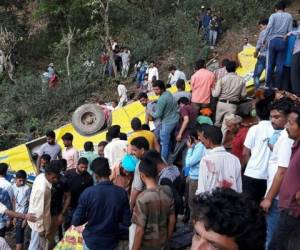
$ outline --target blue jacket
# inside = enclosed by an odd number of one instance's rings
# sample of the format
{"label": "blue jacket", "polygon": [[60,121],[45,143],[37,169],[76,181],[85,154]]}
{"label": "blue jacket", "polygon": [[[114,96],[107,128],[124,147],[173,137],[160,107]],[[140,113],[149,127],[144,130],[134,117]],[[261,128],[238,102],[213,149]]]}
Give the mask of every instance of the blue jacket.
{"label": "blue jacket", "polygon": [[127,192],[123,189],[114,185],[109,181],[103,181],[94,186],[87,188],[80,196],[78,205],[73,216],[72,225],[77,226],[81,225],[87,222],[85,229],[83,232],[83,236],[85,243],[90,250],[112,250],[116,248],[121,235],[128,234],[128,229],[130,225],[131,216]]}
{"label": "blue jacket", "polygon": [[197,180],[199,175],[199,168],[200,162],[205,153],[205,149],[204,145],[200,142],[188,149],[185,161],[185,167],[188,168],[189,168],[189,175],[192,180]]}

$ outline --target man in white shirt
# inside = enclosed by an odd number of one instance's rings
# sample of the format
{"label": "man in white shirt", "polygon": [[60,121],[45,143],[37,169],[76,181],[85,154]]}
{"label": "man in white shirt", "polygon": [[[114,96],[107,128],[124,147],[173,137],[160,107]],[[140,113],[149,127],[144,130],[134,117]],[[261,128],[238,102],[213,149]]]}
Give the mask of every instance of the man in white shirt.
{"label": "man in white shirt", "polygon": [[109,142],[104,149],[104,157],[108,159],[109,163],[111,169],[113,169],[115,165],[121,161],[127,151],[127,141],[122,140],[121,141],[119,137],[120,135],[120,126],[118,125],[114,125],[109,128],[107,134],[107,139]]}
{"label": "man in white shirt", "polygon": [[198,186],[196,194],[200,194],[205,192],[209,192],[213,191],[216,187],[223,188],[230,188],[240,193],[242,192],[242,188],[241,167],[240,162],[238,158],[232,154],[227,152],[223,146],[221,145],[223,137],[221,129],[215,126],[209,125],[203,128],[203,144],[208,150],[206,155],[202,157],[199,169]]}
{"label": "man in white shirt", "polygon": [[122,64],[122,77],[126,78],[128,75],[130,64],[130,53],[127,47],[124,47],[122,54],[121,52]]}
{"label": "man in white shirt", "polygon": [[170,74],[169,76],[170,80],[169,79],[169,84],[172,85],[176,84],[176,82],[180,79],[184,80],[185,82],[186,80],[186,76],[184,72],[177,69],[175,65],[171,65],[168,70],[169,70]]}
{"label": "man in white shirt", "polygon": [[29,213],[35,214],[36,218],[36,222],[27,222],[32,231],[30,244],[28,250],[44,250],[46,246],[46,237],[49,232],[51,221],[50,207],[51,199],[51,192],[52,184],[58,181],[61,169],[62,170],[61,161],[53,160],[45,169],[45,173],[42,173],[36,177],[32,187],[32,191],[30,196],[29,209]]}
{"label": "man in white shirt", "polygon": [[65,147],[65,148],[62,153],[62,158],[66,160],[67,162],[67,170],[71,169],[76,168],[79,157],[79,153],[73,146],[73,135],[70,133],[65,133],[62,137],[63,143]]}
{"label": "man in white shirt", "polygon": [[271,154],[271,150],[268,145],[268,140],[273,136],[274,130],[269,118],[270,113],[268,108],[269,104],[267,100],[263,100],[256,103],[255,107],[257,115],[260,120],[258,124],[251,127],[248,132],[244,143],[243,158],[242,165],[247,164],[245,172],[243,178],[243,192],[259,204],[264,196],[266,191],[266,182],[268,174],[267,168],[268,168],[269,159]]}
{"label": "man in white shirt", "polygon": [[119,83],[117,88],[118,94],[120,98],[119,102],[118,107],[123,107],[124,105],[127,101],[127,89],[125,85],[120,83]]}
{"label": "man in white shirt", "polygon": [[152,90],[152,84],[155,80],[159,80],[159,77],[158,70],[154,61],[151,61],[148,68],[146,72],[147,75],[148,73],[148,89],[149,91]]}
{"label": "man in white shirt", "polygon": [[259,204],[267,213],[266,222],[267,220],[267,233],[266,248],[268,249],[269,244],[277,227],[279,217],[278,200],[278,195],[282,181],[289,164],[292,150],[293,140],[289,138],[285,126],[288,120],[288,116],[291,112],[293,104],[293,101],[283,99],[273,102],[270,108],[270,115],[273,128],[277,131],[280,131],[279,137],[275,138],[270,138],[269,143],[271,148],[273,149],[270,158],[268,166],[267,191],[264,200]]}

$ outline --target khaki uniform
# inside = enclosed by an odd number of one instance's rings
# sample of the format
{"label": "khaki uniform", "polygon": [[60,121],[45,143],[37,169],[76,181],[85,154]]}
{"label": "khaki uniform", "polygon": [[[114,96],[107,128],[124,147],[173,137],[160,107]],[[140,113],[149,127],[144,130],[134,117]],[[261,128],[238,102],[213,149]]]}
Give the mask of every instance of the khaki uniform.
{"label": "khaki uniform", "polygon": [[228,73],[228,74],[219,80],[218,80],[216,85],[212,92],[213,97],[218,97],[219,99],[217,104],[216,115],[215,126],[222,126],[222,130],[224,134],[225,131],[225,125],[223,122],[225,115],[231,113],[235,114],[237,109],[238,104],[247,94],[246,85],[242,77],[239,76],[235,73]]}

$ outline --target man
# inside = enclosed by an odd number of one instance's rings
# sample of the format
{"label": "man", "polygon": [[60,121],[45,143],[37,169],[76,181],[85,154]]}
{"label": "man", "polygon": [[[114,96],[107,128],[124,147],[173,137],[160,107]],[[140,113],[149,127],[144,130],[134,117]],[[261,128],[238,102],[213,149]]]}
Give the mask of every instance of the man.
{"label": "man", "polygon": [[54,131],[48,131],[46,134],[47,142],[42,145],[40,149],[38,154],[37,165],[37,174],[39,174],[39,172],[41,160],[42,155],[46,154],[50,155],[52,161],[53,160],[60,159],[62,158],[61,153],[61,147],[56,143],[55,138],[56,136]]}
{"label": "man", "polygon": [[[19,170],[16,174],[15,182],[12,187],[13,193],[13,206],[15,211],[19,213],[26,213],[28,212],[31,189],[26,183],[27,177],[27,173],[23,170]],[[27,224],[26,220],[19,219],[15,219],[14,221],[16,238],[15,236],[16,242],[16,250],[23,250],[24,245],[24,241],[25,229]]]}
{"label": "man", "polygon": [[179,156],[180,160],[181,159],[180,155],[182,156],[186,148],[186,144],[188,139],[188,130],[190,126],[194,123],[197,117],[197,112],[191,105],[189,99],[185,97],[181,97],[178,101],[179,111],[180,117],[178,129],[175,135],[176,135],[176,142],[175,147],[173,151],[169,156],[168,162],[169,164],[173,164]]}
{"label": "man", "polygon": [[[36,221],[36,217],[34,215],[30,214],[24,214],[12,211],[13,210],[8,210],[8,209],[4,204],[0,202],[0,214],[4,214],[7,216],[12,217],[16,219],[21,219],[19,220],[35,222]],[[3,250],[11,250],[11,249],[3,237],[0,237],[0,249]],[[16,248],[17,250],[20,244],[17,243],[16,246]]]}
{"label": "man", "polygon": [[[12,204],[13,198],[13,192],[12,185],[5,178],[7,173],[8,167],[9,166],[5,163],[0,163],[0,202],[6,206],[7,208],[11,209],[13,208]],[[9,217],[4,214],[0,214],[0,237],[5,237],[7,226],[10,227],[11,225],[11,221],[10,217]]]}
{"label": "man", "polygon": [[29,134],[27,138],[28,143],[29,142],[37,138],[38,136],[38,132],[36,127],[35,126],[31,126],[33,127],[30,127]]}
{"label": "man", "polygon": [[153,82],[153,79],[158,80],[159,80],[159,77],[158,70],[154,61],[151,61],[148,68],[146,72],[147,75],[148,73],[148,81],[150,84],[151,86]]}
{"label": "man", "polygon": [[[94,152],[94,147],[93,142],[89,141],[88,141],[84,143],[84,152],[81,152],[80,154],[80,158],[82,157],[87,159],[88,161],[88,171],[92,176],[92,170],[91,172],[90,166],[93,161],[94,160],[100,156]],[[99,149],[99,146],[98,147]]]}
{"label": "man", "polygon": [[270,113],[268,108],[269,104],[267,100],[262,100],[257,102],[255,106],[256,114],[259,119],[259,123],[251,127],[248,132],[244,144],[243,157],[243,161],[242,166],[246,165],[246,169],[243,178],[243,192],[259,204],[264,196],[266,191],[266,182],[268,173],[267,172],[268,164],[271,153],[271,151],[268,145],[268,139],[272,137],[274,130],[270,121],[269,122],[269,117]]}
{"label": "man", "polygon": [[238,76],[236,73],[236,62],[231,61],[226,64],[227,75],[220,79],[217,83],[215,87],[212,92],[212,96],[219,98],[217,103],[216,116],[215,125],[220,127],[222,124],[222,129],[223,135],[225,135],[226,129],[225,123],[223,121],[224,117],[228,114],[235,114],[237,110],[238,105],[241,100],[247,96],[247,92],[246,85],[242,77]]}
{"label": "man", "polygon": [[[146,153],[149,149],[149,144],[147,140],[143,137],[138,137],[134,139],[133,139],[130,144],[131,150],[131,154],[135,156],[136,158],[140,160]],[[130,199],[130,203],[131,209],[133,209],[135,205],[137,196],[143,191],[145,187],[144,184],[141,179],[140,176],[138,165],[140,163],[138,163],[135,169],[133,183],[132,182],[132,187]]]}
{"label": "man", "polygon": [[119,100],[118,107],[123,107],[126,103],[128,99],[127,96],[127,89],[125,85],[119,82],[118,83],[117,90],[119,98],[120,98]]}
{"label": "man", "polygon": [[120,135],[120,126],[118,125],[112,125],[108,130],[107,134],[107,138],[109,142],[105,147],[104,150],[104,157],[108,159],[109,161],[110,167],[112,170],[116,163],[119,163],[122,159],[126,152],[127,148],[127,141],[122,140],[121,141],[119,137]]}
{"label": "man", "polygon": [[[275,12],[270,16],[268,24],[265,32],[265,36],[263,42],[264,44],[268,44],[268,60],[266,80],[266,86],[271,87],[279,88],[282,75],[285,56],[285,51],[287,46],[287,42],[284,38],[288,32],[292,31],[293,22],[293,18],[289,13],[285,12],[286,5],[284,1],[279,1],[275,6]],[[276,65],[275,78],[273,81],[273,72]]]}
{"label": "man", "polygon": [[204,193],[197,197],[195,205],[197,209],[194,228],[195,229],[195,233],[193,237],[191,250],[217,249],[236,250],[264,250],[266,230],[264,215],[260,208],[245,196],[230,189],[223,189],[219,188],[210,193]]}
{"label": "man", "polygon": [[204,40],[208,42],[209,36],[209,24],[212,18],[211,11],[211,9],[209,8],[207,8],[206,13],[203,17],[202,21],[202,25],[204,33],[203,36]]}
{"label": "man", "polygon": [[[145,119],[145,123],[149,125],[151,118],[152,120],[152,115],[155,113],[156,109],[157,101],[149,101],[147,94],[143,92],[142,92],[138,95],[138,99],[143,106],[144,106],[146,110],[145,111],[146,116]],[[159,119],[155,119],[153,120],[154,128],[154,134],[155,134],[157,139],[159,139],[160,129],[161,124],[161,120]]]}
{"label": "man", "polygon": [[164,249],[167,245],[168,240],[170,239],[174,230],[176,222],[174,207],[174,202],[171,190],[165,186],[158,186],[156,180],[158,173],[154,162],[146,159],[143,159],[139,165],[139,169],[142,181],[146,184],[146,190],[144,191],[138,196],[136,206],[134,207],[132,221],[136,226],[133,246],[131,250],[150,249],[157,250]]}
{"label": "man", "polygon": [[[136,200],[139,194],[145,189],[145,185],[142,181],[140,174],[139,167],[139,162],[138,162],[135,168],[134,174],[134,178],[132,184],[130,199],[130,206],[131,210],[133,210],[136,204]],[[130,144],[131,150],[131,154],[133,155],[140,161],[147,151],[149,151],[149,144],[147,140],[143,137],[138,137],[134,139],[133,139]],[[129,249],[132,249],[134,238],[136,226],[134,223],[130,226],[129,233]]]}
{"label": "man", "polygon": [[130,223],[131,214],[127,194],[125,190],[116,186],[110,181],[109,177],[111,173],[110,167],[107,159],[101,157],[94,160],[91,165],[91,168],[95,175],[97,182],[95,186],[87,188],[81,195],[72,220],[72,225],[77,226],[87,223],[83,232],[83,234],[85,249],[96,250],[96,249],[111,250],[117,249],[118,242],[121,236],[128,234],[128,230]]}
{"label": "man", "polygon": [[211,93],[215,83],[215,77],[213,73],[206,69],[205,68],[205,61],[202,59],[200,59],[196,62],[195,69],[196,72],[192,75],[191,80],[191,84],[192,96],[191,100],[192,104],[195,109],[199,110],[203,108],[209,107],[210,103],[210,101]]}
{"label": "man", "polygon": [[[242,118],[239,116],[232,114],[228,115],[224,118],[224,119],[226,126],[227,133],[229,132],[233,137],[233,138],[230,143],[231,151],[232,154],[239,158],[239,159],[242,165],[243,157],[243,152],[244,144],[246,137],[249,128],[242,125]],[[243,164],[242,167],[244,167]]]}
{"label": "man", "polygon": [[87,172],[88,166],[88,162],[86,158],[80,158],[77,165],[76,169],[73,169],[69,170],[65,173],[66,183],[71,194],[71,199],[69,207],[67,212],[66,215],[64,226],[65,230],[66,230],[70,227],[73,215],[78,203],[79,198],[81,194],[87,188],[93,185],[93,179],[91,175]]}
{"label": "man", "polygon": [[171,85],[177,84],[175,83],[180,79],[184,81],[186,81],[186,76],[184,72],[177,69],[178,68],[174,65],[170,65],[168,69],[170,73],[169,78],[170,78],[169,83]]}
{"label": "man", "polygon": [[76,168],[77,162],[79,157],[79,153],[78,152],[73,146],[73,135],[70,133],[65,133],[62,137],[63,143],[65,147],[65,148],[62,153],[62,158],[66,160],[67,162],[67,170],[71,169]]}
{"label": "man", "polygon": [[169,153],[171,146],[171,135],[174,131],[178,122],[179,118],[177,111],[177,104],[172,94],[168,91],[166,89],[164,82],[160,80],[158,80],[153,83],[153,90],[155,94],[159,97],[156,107],[156,112],[151,116],[155,119],[159,118],[161,121],[160,135],[161,153],[162,157],[167,161]]}
{"label": "man", "polygon": [[298,30],[288,33],[287,36],[291,36],[292,35],[297,36],[297,38],[294,45],[292,60],[291,67],[291,92],[296,95],[299,96],[300,96],[300,36],[300,28],[298,28]]}
{"label": "man", "polygon": [[202,24],[203,18],[205,15],[206,14],[205,7],[203,4],[201,7],[201,10],[197,18],[198,24],[198,28],[197,33],[199,34],[200,31],[203,25]]}
{"label": "man", "polygon": [[185,97],[189,99],[190,101],[191,97],[191,93],[187,91],[185,91],[185,80],[181,79],[180,79],[178,80],[177,80],[176,84],[177,90],[178,91],[173,94],[173,95],[177,103],[178,101],[181,97]]}
{"label": "man", "polygon": [[288,168],[283,178],[279,193],[279,205],[280,212],[277,229],[274,234],[271,241],[269,249],[284,250],[288,249],[288,242],[289,236],[291,232],[295,232],[300,230],[300,207],[299,203],[300,191],[299,173],[300,151],[300,107],[296,107],[290,114],[286,128],[290,139],[295,141],[293,145],[292,150],[291,156]]}
{"label": "man", "polygon": [[268,19],[264,19],[259,22],[259,25],[260,31],[256,46],[256,51],[255,49],[254,57],[258,59],[257,60],[255,68],[253,77],[255,85],[255,88],[258,89],[260,85],[260,78],[263,71],[265,70],[266,66],[267,47],[263,44],[263,40],[265,36],[266,30],[268,23]]}
{"label": "man", "polygon": [[104,150],[107,144],[108,144],[107,141],[101,141],[98,145],[98,156],[103,157],[104,157]]}
{"label": "man", "polygon": [[51,201],[51,192],[52,184],[58,181],[59,176],[61,168],[61,162],[55,160],[50,163],[50,165],[45,167],[45,173],[42,173],[37,176],[33,184],[30,199],[28,212],[35,214],[36,218],[37,218],[36,222],[27,222],[32,231],[30,244],[28,250],[42,250],[46,249],[46,237],[48,236],[51,223],[50,205]]}
{"label": "man", "polygon": [[61,169],[59,179],[56,183],[53,183],[51,191],[51,203],[50,207],[51,217],[51,224],[48,235],[47,240],[46,249],[51,250],[55,247],[56,243],[55,241],[55,237],[58,231],[59,240],[63,239],[62,226],[65,215],[66,215],[70,204],[71,199],[71,195],[65,174],[66,166],[66,161],[62,158],[60,167]]}
{"label": "man", "polygon": [[187,142],[187,146],[188,148],[184,164],[184,169],[188,171],[187,175],[188,177],[186,181],[187,183],[186,199],[190,214],[190,222],[192,222],[192,219],[195,212],[194,205],[194,199],[198,184],[199,172],[199,167],[201,160],[206,153],[206,149],[202,142],[203,136],[203,130],[206,124],[197,124],[189,130],[189,138]]}
{"label": "man", "polygon": [[225,188],[230,188],[238,192],[242,193],[242,189],[241,166],[239,160],[237,157],[227,152],[223,146],[221,145],[222,141],[222,133],[219,127],[209,125],[203,128],[203,144],[209,151],[206,155],[202,157],[199,168],[198,188],[197,189],[196,194],[213,191],[216,187]]}
{"label": "man", "polygon": [[130,144],[132,140],[138,137],[143,137],[148,141],[150,150],[151,149],[154,149],[160,152],[160,146],[155,136],[151,131],[143,130],[141,120],[138,118],[136,117],[132,119],[131,124],[131,128],[133,129],[133,133],[130,135],[128,139],[128,143]]}
{"label": "man", "polygon": [[290,115],[293,104],[292,100],[281,99],[272,103],[270,109],[270,114],[272,125],[275,131],[279,132],[272,137],[269,141],[270,146],[273,148],[269,161],[268,166],[267,191],[264,200],[260,204],[263,209],[267,212],[267,238],[266,247],[268,250],[269,243],[270,243],[277,226],[279,216],[278,201],[278,195],[282,181],[287,170],[289,163],[291,155],[291,151],[292,147],[294,141],[288,137],[286,130],[284,128],[287,123],[289,114]]}
{"label": "man", "polygon": [[121,54],[122,62],[122,77],[127,78],[129,70],[130,64],[130,52],[129,52],[127,47],[126,46]]}
{"label": "man", "polygon": [[158,173],[158,185],[165,186],[163,185],[167,186],[171,189],[173,196],[174,200],[175,212],[175,216],[177,219],[177,215],[181,212],[183,212],[183,201],[181,193],[182,189],[182,186],[180,173],[179,169],[175,166],[173,165],[169,165],[163,160],[158,152],[154,150],[149,150],[145,155],[143,158],[148,160],[151,162],[155,163],[156,168]]}

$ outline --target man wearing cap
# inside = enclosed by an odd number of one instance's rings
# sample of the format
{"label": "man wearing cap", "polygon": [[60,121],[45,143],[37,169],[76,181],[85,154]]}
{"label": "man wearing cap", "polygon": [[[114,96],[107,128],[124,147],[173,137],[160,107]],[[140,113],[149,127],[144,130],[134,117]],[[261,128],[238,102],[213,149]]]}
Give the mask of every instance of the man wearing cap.
{"label": "man wearing cap", "polygon": [[242,155],[243,151],[243,147],[246,136],[249,128],[247,127],[242,126],[241,121],[242,123],[242,118],[239,116],[233,114],[229,114],[225,116],[224,121],[227,129],[227,133],[231,133],[231,136],[233,136],[233,138],[230,144],[231,144],[231,153],[237,157],[238,157],[242,165],[242,163],[243,156]]}
{"label": "man wearing cap", "polygon": [[102,157],[100,157],[92,161],[91,168],[96,177],[97,185],[87,188],[80,197],[78,205],[72,219],[72,225],[77,226],[87,223],[83,232],[84,244],[85,244],[84,249],[101,249],[105,250],[112,249],[116,249],[120,240],[123,235],[128,235],[128,230],[130,223],[130,218],[131,216],[127,192],[123,188],[115,186],[109,179],[111,172],[108,160]]}

